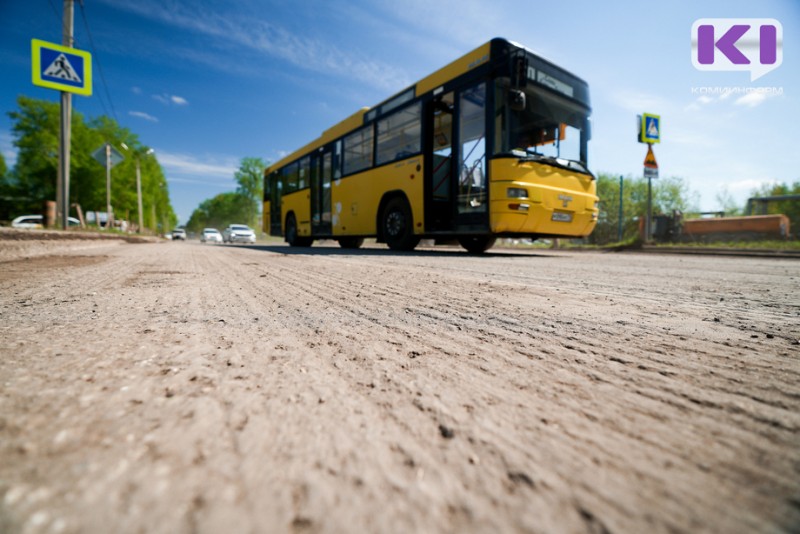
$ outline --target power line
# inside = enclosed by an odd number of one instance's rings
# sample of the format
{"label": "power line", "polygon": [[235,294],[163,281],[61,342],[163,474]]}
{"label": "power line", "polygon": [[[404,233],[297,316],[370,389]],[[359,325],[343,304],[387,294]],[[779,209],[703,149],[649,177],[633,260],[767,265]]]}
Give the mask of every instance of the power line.
{"label": "power line", "polygon": [[[91,31],[89,27],[83,3],[83,0],[78,0],[82,17],[87,33],[95,64],[96,64],[102,83],[105,95],[112,112],[114,118],[117,123],[120,123],[108,89],[108,85],[105,78],[94,43]],[[108,115],[105,105],[101,98],[101,104]]]}
{"label": "power line", "polygon": [[61,34],[62,36],[65,32],[66,27],[62,16],[53,2],[53,0],[48,0],[51,7],[57,20],[58,20],[58,24],[63,27],[62,28]]}

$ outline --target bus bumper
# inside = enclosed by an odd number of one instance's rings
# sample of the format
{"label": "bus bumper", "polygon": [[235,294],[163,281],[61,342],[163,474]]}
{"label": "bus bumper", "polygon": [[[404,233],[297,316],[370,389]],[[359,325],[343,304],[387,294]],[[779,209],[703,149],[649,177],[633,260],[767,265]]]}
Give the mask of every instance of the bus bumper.
{"label": "bus bumper", "polygon": [[589,236],[597,224],[598,212],[596,205],[597,198],[592,195],[585,195],[574,192],[565,193],[561,191],[539,191],[539,195],[533,194],[527,198],[505,198],[492,201],[492,210],[491,231],[496,234],[512,234],[549,236],[582,237]]}

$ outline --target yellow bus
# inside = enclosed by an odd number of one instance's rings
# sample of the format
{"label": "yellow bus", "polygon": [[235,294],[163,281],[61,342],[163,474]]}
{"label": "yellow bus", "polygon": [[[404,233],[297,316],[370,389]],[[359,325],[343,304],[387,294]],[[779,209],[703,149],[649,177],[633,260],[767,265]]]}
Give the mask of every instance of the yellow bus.
{"label": "yellow bus", "polygon": [[587,167],[587,148],[590,135],[590,109],[588,87],[584,81],[517,44],[501,39],[492,40],[374,107],[362,109],[322,133],[320,137],[265,169],[263,224],[265,233],[284,237],[291,246],[309,246],[317,239],[336,239],[343,248],[360,248],[365,238],[373,237],[395,250],[413,250],[422,238],[445,242],[458,241],[468,252],[481,253],[489,249],[498,237],[543,238],[588,236],[595,227],[599,212],[595,178]]}

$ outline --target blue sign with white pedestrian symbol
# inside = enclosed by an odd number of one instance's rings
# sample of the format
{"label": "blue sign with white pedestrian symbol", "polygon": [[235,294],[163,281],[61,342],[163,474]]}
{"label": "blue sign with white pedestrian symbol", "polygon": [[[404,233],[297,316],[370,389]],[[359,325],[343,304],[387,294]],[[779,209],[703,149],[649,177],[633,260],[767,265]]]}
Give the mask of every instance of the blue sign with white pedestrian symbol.
{"label": "blue sign with white pedestrian symbol", "polygon": [[32,67],[33,81],[35,85],[88,96],[92,94],[92,82],[91,53],[39,40],[32,39]]}
{"label": "blue sign with white pedestrian symbol", "polygon": [[651,144],[660,142],[660,116],[652,114],[645,113],[641,116],[640,135],[639,142]]}

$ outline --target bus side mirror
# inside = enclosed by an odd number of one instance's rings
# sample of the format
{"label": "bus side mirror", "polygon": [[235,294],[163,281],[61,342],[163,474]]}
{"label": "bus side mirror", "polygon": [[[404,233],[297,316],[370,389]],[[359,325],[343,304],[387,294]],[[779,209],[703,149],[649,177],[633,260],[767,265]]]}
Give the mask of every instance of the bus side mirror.
{"label": "bus side mirror", "polygon": [[524,55],[519,55],[513,58],[512,63],[512,86],[516,88],[523,88],[527,86],[528,64],[527,57]]}
{"label": "bus side mirror", "polygon": [[523,91],[515,90],[511,90],[509,94],[509,100],[510,108],[515,111],[524,111],[526,108],[526,95]]}

